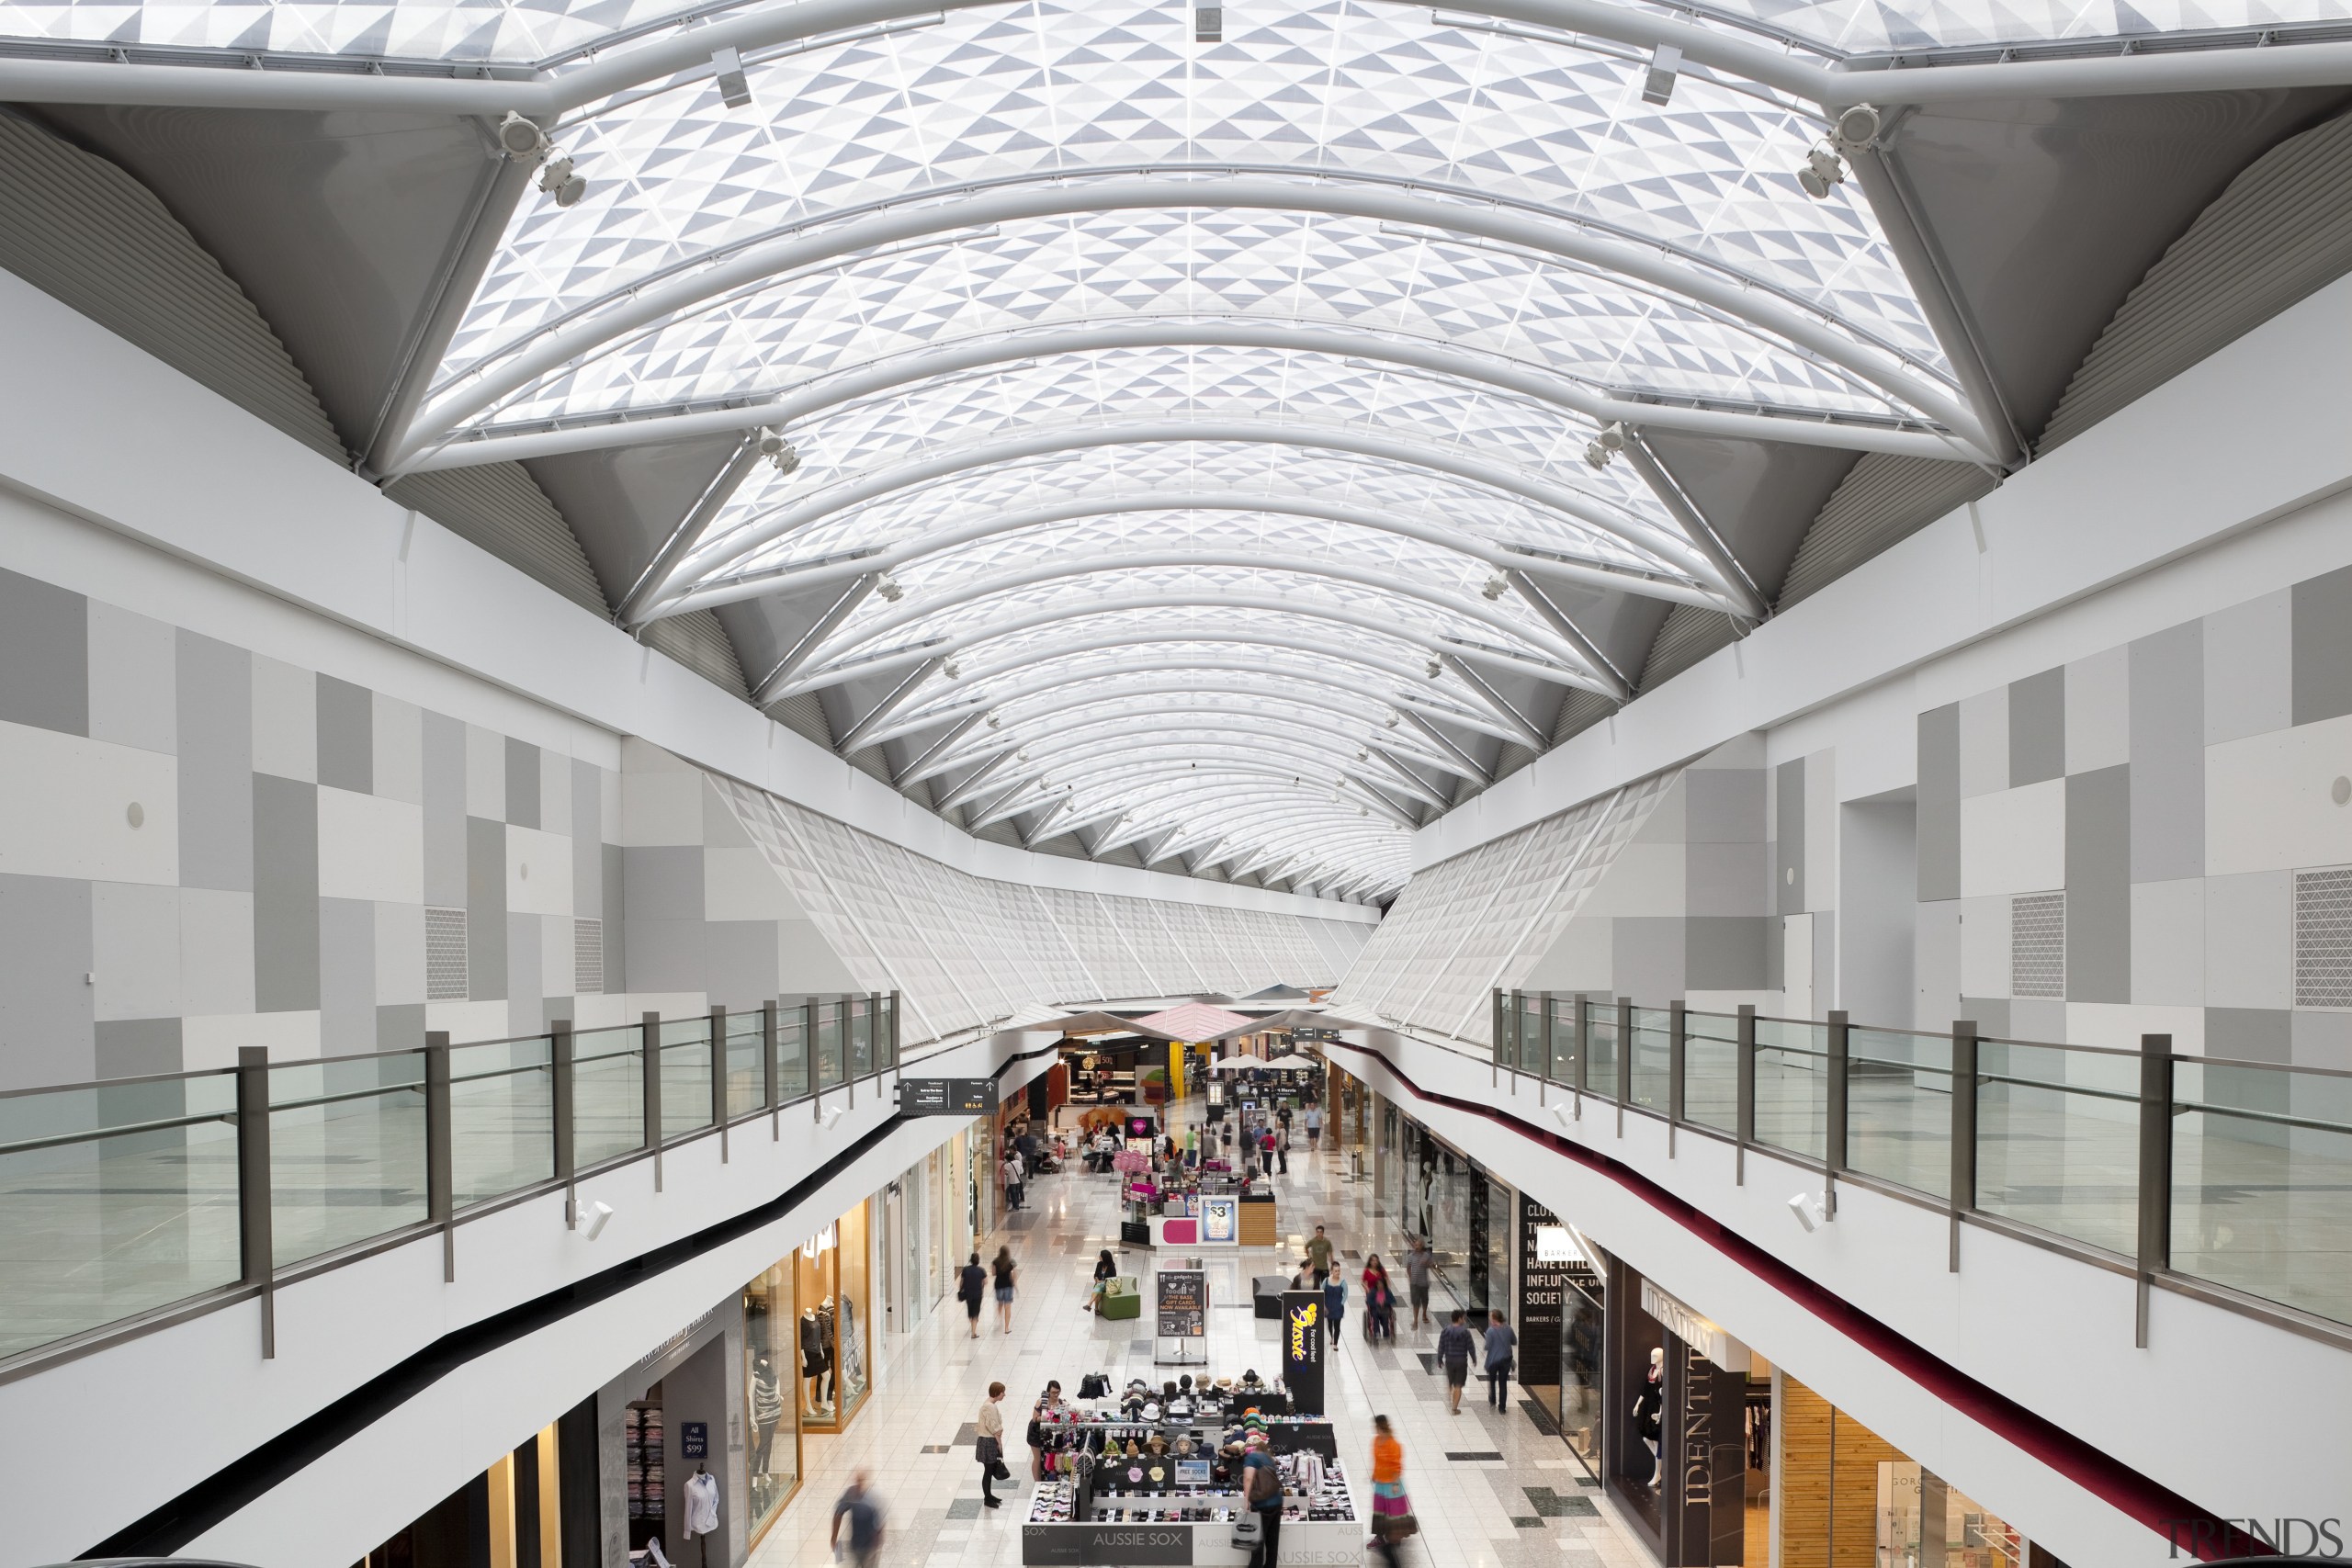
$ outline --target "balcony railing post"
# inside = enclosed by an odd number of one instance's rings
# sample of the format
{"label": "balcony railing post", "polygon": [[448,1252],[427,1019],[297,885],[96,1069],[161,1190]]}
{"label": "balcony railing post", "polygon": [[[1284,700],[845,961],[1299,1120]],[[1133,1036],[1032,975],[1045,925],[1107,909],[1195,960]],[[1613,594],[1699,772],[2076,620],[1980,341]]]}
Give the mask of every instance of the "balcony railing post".
{"label": "balcony railing post", "polygon": [[1554,1081],[1555,1066],[1554,1052],[1555,1022],[1552,993],[1547,990],[1537,993],[1540,1021],[1538,1027],[1538,1050],[1541,1059],[1539,1074],[1539,1106],[1543,1105],[1547,1086]]}
{"label": "balcony railing post", "polygon": [[727,1010],[715,1004],[709,1010],[711,1079],[711,1122],[719,1132],[722,1165],[729,1162],[729,1118],[730,1107],[728,1086]]}
{"label": "balcony railing post", "polygon": [[1684,1120],[1686,1104],[1685,1081],[1687,1062],[1686,1002],[1679,998],[1669,1004],[1669,1075],[1668,1116],[1668,1156],[1675,1157],[1678,1131]]}
{"label": "balcony railing post", "polygon": [[2172,1105],[2174,1098],[2175,1060],[2170,1034],[2143,1034],[2140,1096],[2138,1224],[2136,1270],[2135,1347],[2145,1348],[2149,1342],[2152,1283],[2155,1274],[2168,1267],[2172,1199]]}
{"label": "balcony railing post", "polygon": [[1505,1031],[1505,993],[1498,987],[1490,987],[1490,1088],[1499,1087],[1499,1062],[1504,1047]]}
{"label": "balcony railing post", "polygon": [[575,1046],[572,1021],[556,1019],[549,1023],[552,1152],[554,1176],[566,1185],[566,1226],[577,1227],[576,1175]]}
{"label": "balcony railing post", "polygon": [[1574,1095],[1574,1116],[1580,1121],[1582,1098],[1589,1089],[1590,998],[1580,993],[1574,998],[1573,1032],[1574,1060],[1572,1066],[1572,1091]]}
{"label": "balcony railing post", "polygon": [[1950,1231],[1948,1271],[1957,1273],[1960,1269],[1962,1216],[1973,1210],[1976,1203],[1977,1163],[1978,1065],[1977,1025],[1972,1021],[1954,1021],[1951,1031],[1951,1099],[1950,1135],[1951,1168],[1949,1184]]}
{"label": "balcony railing post", "polygon": [[822,1003],[819,997],[811,995],[804,1002],[804,1074],[812,1107],[812,1122],[821,1122],[821,1101],[823,1055],[821,1033]]}
{"label": "balcony railing post", "polygon": [[1634,1051],[1634,1003],[1632,998],[1622,996],[1616,999],[1617,1021],[1614,1071],[1614,1086],[1616,1107],[1616,1135],[1622,1139],[1624,1124],[1625,1108],[1632,1096],[1632,1072]]}
{"label": "balcony railing post", "polygon": [[1736,1046],[1736,1185],[1744,1185],[1745,1154],[1755,1140],[1757,1040],[1756,1010],[1752,1004],[1741,1004],[1737,1010]]}
{"label": "balcony railing post", "polygon": [[454,1280],[454,1177],[450,1043],[447,1032],[427,1032],[424,1050],[425,1101],[425,1154],[428,1221],[441,1227],[446,1283]]}
{"label": "balcony railing post", "polygon": [[888,1014],[891,1066],[895,1074],[900,1067],[902,1044],[901,1025],[901,993],[895,989],[888,994],[889,1010]]}
{"label": "balcony railing post", "polygon": [[640,1016],[644,1061],[642,1077],[644,1145],[652,1151],[656,1193],[663,1190],[662,1076],[662,1022],[659,1011],[645,1011]]}
{"label": "balcony railing post", "polygon": [[243,1282],[258,1290],[264,1359],[275,1357],[273,1195],[270,1145],[269,1063],[266,1047],[239,1047],[235,1088],[240,1208],[241,1275]]}
{"label": "balcony railing post", "polygon": [[[852,1042],[854,1021],[865,1013],[871,998],[868,994],[854,998],[844,997],[842,1000],[842,1077],[847,1094],[846,1107],[854,1111],[856,1076]],[[869,1053],[870,1059],[870,1014],[868,1018]]]}
{"label": "balcony railing post", "polygon": [[1826,1095],[1825,1160],[1825,1209],[1833,1218],[1836,1212],[1836,1176],[1848,1165],[1848,1130],[1849,1037],[1847,1011],[1833,1009],[1826,1016],[1826,1039],[1827,1056]]}
{"label": "balcony railing post", "polygon": [[1511,1079],[1510,1091],[1515,1098],[1518,1091],[1516,1080],[1524,1066],[1527,1031],[1525,1027],[1524,993],[1515,988],[1509,992],[1509,1021],[1510,1058]]}
{"label": "balcony railing post", "polygon": [[772,998],[762,1004],[763,1081],[763,1104],[771,1111],[772,1141],[780,1141],[781,1071],[780,1048],[779,1002]]}

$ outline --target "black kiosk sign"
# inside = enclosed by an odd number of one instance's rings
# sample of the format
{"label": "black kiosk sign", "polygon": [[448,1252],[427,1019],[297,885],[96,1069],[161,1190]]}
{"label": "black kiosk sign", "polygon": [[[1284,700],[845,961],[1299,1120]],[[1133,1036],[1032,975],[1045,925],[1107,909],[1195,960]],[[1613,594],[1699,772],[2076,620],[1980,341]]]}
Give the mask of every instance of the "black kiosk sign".
{"label": "black kiosk sign", "polygon": [[1529,1388],[1552,1387],[1559,1382],[1565,1302],[1571,1272],[1571,1257],[1565,1226],[1551,1210],[1523,1195],[1520,1195],[1521,1247],[1518,1325],[1521,1361],[1518,1377]]}
{"label": "black kiosk sign", "polygon": [[1317,1416],[1324,1414],[1326,1337],[1322,1291],[1288,1291],[1282,1293],[1282,1371],[1295,1415]]}
{"label": "black kiosk sign", "polygon": [[1206,1290],[1205,1272],[1198,1269],[1161,1269],[1157,1272],[1157,1336],[1170,1338],[1202,1338],[1205,1332]]}
{"label": "black kiosk sign", "polygon": [[952,1115],[977,1115],[995,1112],[999,1108],[998,1083],[992,1078],[904,1078],[899,1080],[899,1111],[907,1116]]}

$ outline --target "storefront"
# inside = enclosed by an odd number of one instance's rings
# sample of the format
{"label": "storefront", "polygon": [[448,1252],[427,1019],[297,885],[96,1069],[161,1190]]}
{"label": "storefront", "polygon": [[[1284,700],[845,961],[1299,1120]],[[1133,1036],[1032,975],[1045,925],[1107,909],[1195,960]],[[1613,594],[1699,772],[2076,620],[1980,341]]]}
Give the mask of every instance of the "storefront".
{"label": "storefront", "polygon": [[1984,1509],[1784,1371],[1775,1379],[1779,1430],[1775,1443],[1781,1485],[1777,1522],[1777,1562],[1784,1568],[1874,1568],[1935,1564],[1944,1568],[2010,1568],[2016,1564],[2052,1565],[2056,1560],[2029,1545],[2017,1529]]}
{"label": "storefront", "polygon": [[798,1382],[799,1334],[795,1292],[797,1270],[790,1258],[767,1269],[742,1291],[746,1459],[746,1521],[750,1541],[754,1544],[797,1489],[801,1476],[800,1404],[795,1395]]}
{"label": "storefront", "polygon": [[1592,1477],[1599,1475],[1605,1285],[1595,1248],[1548,1208],[1521,1194],[1519,1198],[1520,1256],[1513,1320],[1521,1343],[1520,1382],[1526,1397],[1534,1403]]}
{"label": "storefront", "polygon": [[822,1228],[791,1256],[797,1312],[795,1337],[798,1359],[797,1397],[804,1431],[827,1433],[842,1431],[863,1404],[870,1389],[871,1334],[874,1302],[870,1249],[870,1202],[860,1202],[833,1224]]}
{"label": "storefront", "polygon": [[[1769,1451],[1770,1376],[1742,1343],[1616,1258],[1610,1261],[1603,1327],[1608,1388],[1604,1400],[1607,1487],[1668,1568],[1703,1568],[1766,1560],[1750,1552],[1749,1498],[1767,1495],[1769,1472],[1751,1485],[1749,1460],[1760,1457],[1751,1440],[1759,1414],[1765,1423]],[[1751,1409],[1751,1373],[1762,1396]]]}
{"label": "storefront", "polygon": [[593,1398],[548,1426],[361,1559],[356,1568],[599,1568],[595,1404]]}

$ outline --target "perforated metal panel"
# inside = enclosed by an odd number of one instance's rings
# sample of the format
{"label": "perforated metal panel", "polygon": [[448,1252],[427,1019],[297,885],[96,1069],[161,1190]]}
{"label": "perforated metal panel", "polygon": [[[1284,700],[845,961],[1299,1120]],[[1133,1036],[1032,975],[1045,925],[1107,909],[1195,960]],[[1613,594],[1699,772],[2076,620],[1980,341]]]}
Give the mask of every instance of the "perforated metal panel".
{"label": "perforated metal panel", "polygon": [[2352,866],[2298,873],[2295,879],[2295,1003],[2298,1007],[2352,1008]]}
{"label": "perforated metal panel", "polygon": [[2064,894],[2048,893],[2016,897],[2012,901],[2011,963],[2011,996],[2021,998],[2064,999],[2065,974],[2064,953]]}
{"label": "perforated metal panel", "polygon": [[594,919],[582,919],[574,920],[574,994],[579,995],[601,994],[604,989],[604,940],[603,920]]}
{"label": "perforated metal panel", "polygon": [[461,908],[425,908],[425,923],[426,992],[428,1001],[468,999],[469,989],[467,911]]}

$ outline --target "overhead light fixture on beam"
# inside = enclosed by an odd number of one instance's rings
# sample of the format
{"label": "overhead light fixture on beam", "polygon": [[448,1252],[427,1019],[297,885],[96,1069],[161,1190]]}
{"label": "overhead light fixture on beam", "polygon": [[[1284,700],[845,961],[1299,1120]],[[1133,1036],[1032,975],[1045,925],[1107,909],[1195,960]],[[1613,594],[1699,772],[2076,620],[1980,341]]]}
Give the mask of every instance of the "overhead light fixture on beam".
{"label": "overhead light fixture on beam", "polygon": [[587,181],[576,173],[573,159],[555,147],[543,126],[517,112],[509,110],[499,122],[495,131],[501,150],[508,159],[538,165],[537,184],[542,192],[553,197],[558,207],[567,209],[579,203],[587,190]]}
{"label": "overhead light fixture on beam", "polygon": [[739,49],[729,46],[716,51],[712,57],[714,80],[723,104],[729,109],[748,107],[753,100]]}
{"label": "overhead light fixture on beam", "polygon": [[771,426],[761,430],[758,441],[758,453],[782,476],[790,476],[799,468],[801,459],[797,448],[780,428]]}
{"label": "overhead light fixture on beam", "polygon": [[[874,592],[887,602],[897,604],[905,594],[904,586],[886,571],[877,575]],[[952,660],[948,669],[951,678],[956,671]]]}
{"label": "overhead light fixture on beam", "polygon": [[1858,103],[1840,111],[1831,136],[1816,142],[1808,152],[1806,163],[1797,173],[1799,184],[1808,196],[1822,200],[1847,177],[1847,157],[1872,146],[1883,126],[1883,115],[1874,106]]}
{"label": "overhead light fixture on beam", "polygon": [[1605,468],[1615,456],[1625,448],[1628,439],[1627,427],[1621,422],[1613,422],[1602,427],[1594,440],[1588,445],[1585,455],[1588,464],[1596,469]]}
{"label": "overhead light fixture on beam", "polygon": [[1678,47],[1660,43],[1654,51],[1648,65],[1642,93],[1643,101],[1662,107],[1670,100],[1682,60],[1682,52]]}

